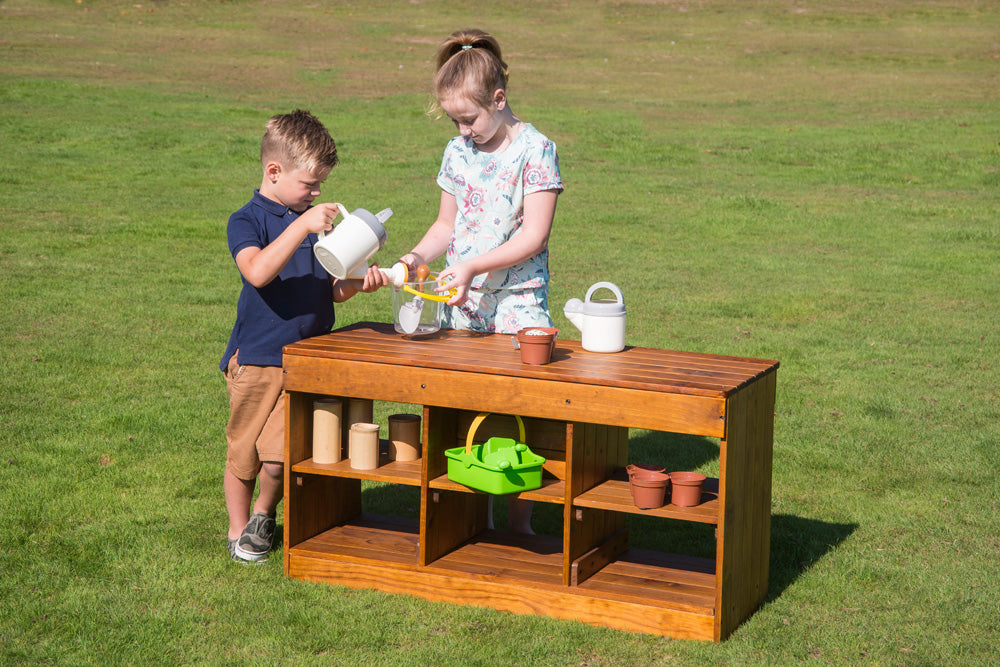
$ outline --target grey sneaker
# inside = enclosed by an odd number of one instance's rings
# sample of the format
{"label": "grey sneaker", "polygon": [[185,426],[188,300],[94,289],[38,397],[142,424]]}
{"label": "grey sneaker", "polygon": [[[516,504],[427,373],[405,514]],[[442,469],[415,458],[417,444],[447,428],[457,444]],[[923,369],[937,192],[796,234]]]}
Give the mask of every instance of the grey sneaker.
{"label": "grey sneaker", "polygon": [[231,539],[227,538],[227,549],[230,559],[236,563],[243,565],[263,564],[266,560],[250,561],[243,558],[236,553],[236,547],[239,539]]}
{"label": "grey sneaker", "polygon": [[273,537],[276,526],[275,517],[260,513],[253,514],[236,544],[233,552],[235,556],[247,561],[261,561],[267,558],[272,546]]}

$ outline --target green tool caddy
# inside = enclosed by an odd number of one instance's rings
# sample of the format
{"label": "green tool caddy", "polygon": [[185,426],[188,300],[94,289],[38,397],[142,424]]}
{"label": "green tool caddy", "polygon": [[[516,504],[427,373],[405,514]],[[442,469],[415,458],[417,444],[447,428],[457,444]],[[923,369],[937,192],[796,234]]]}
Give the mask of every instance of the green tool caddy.
{"label": "green tool caddy", "polygon": [[542,466],[546,460],[531,451],[525,442],[525,430],[522,418],[513,414],[518,424],[519,440],[501,437],[492,437],[482,444],[472,444],[477,429],[490,413],[480,413],[471,424],[465,446],[445,450],[447,460],[447,475],[450,480],[483,492],[500,495],[521,492],[536,489],[541,486]]}

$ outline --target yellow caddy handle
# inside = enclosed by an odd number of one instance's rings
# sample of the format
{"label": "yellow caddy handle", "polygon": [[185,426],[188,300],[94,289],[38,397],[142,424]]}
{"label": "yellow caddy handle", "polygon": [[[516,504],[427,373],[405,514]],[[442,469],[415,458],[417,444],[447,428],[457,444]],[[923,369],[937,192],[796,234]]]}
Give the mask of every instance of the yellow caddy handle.
{"label": "yellow caddy handle", "polygon": [[[481,424],[491,413],[479,413],[472,422],[467,437],[466,450],[466,454],[471,454],[471,450],[475,433]],[[516,420],[518,424],[519,434],[518,442],[525,442],[525,429],[523,421],[521,417],[517,415],[512,415]]]}

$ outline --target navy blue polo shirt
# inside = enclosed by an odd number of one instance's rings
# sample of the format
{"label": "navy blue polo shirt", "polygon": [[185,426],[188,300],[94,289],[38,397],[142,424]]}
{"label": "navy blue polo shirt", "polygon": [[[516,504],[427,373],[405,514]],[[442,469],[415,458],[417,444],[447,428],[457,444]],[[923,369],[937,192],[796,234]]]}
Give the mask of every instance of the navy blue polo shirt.
{"label": "navy blue polo shirt", "polygon": [[[243,365],[282,366],[282,346],[330,332],[335,322],[331,278],[315,257],[312,247],[317,239],[316,234],[308,234],[276,278],[262,288],[256,288],[243,278],[235,322],[228,345],[220,364],[220,370],[225,370],[233,354],[239,349],[239,363]],[[233,257],[246,247],[264,248],[278,237],[300,215],[284,206],[263,196],[255,189],[253,199],[230,217],[227,228],[228,244]]]}

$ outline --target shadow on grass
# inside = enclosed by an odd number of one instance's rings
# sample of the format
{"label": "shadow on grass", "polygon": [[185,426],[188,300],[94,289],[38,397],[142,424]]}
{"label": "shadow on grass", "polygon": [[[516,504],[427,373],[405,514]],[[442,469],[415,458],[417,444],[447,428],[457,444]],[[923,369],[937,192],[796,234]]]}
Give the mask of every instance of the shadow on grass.
{"label": "shadow on grass", "polygon": [[705,437],[654,431],[634,431],[629,440],[629,462],[655,464],[663,466],[667,472],[694,470],[711,461],[719,459],[719,442]]}
{"label": "shadow on grass", "polygon": [[[859,527],[856,523],[835,523],[784,514],[771,515],[771,528],[768,600],[776,598],[825,555],[834,550]],[[633,463],[652,463],[664,466],[669,471],[693,470],[717,460],[719,456],[719,441],[704,437],[651,431],[636,431],[629,441],[629,460]],[[629,517],[630,537],[637,546],[705,557],[714,557],[714,526],[684,522],[668,522],[658,519],[633,515]]]}
{"label": "shadow on grass", "polygon": [[767,601],[773,600],[778,597],[803,574],[825,555],[834,550],[850,536],[859,526],[855,523],[835,523],[789,515],[780,514],[771,516],[770,565],[770,572]]}

